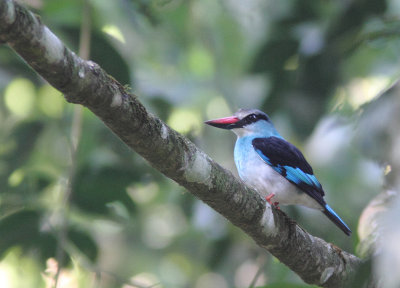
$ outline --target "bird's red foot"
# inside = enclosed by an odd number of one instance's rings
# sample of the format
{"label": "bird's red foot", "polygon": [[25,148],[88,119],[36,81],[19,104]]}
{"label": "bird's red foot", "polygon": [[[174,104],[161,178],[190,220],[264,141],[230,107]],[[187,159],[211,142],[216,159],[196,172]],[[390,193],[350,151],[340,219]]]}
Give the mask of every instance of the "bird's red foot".
{"label": "bird's red foot", "polygon": [[270,194],[265,198],[267,202],[271,205],[275,206],[276,209],[280,210],[280,207],[278,206],[279,204],[279,202],[271,202],[271,200],[275,195],[276,194],[272,193]]}
{"label": "bird's red foot", "polygon": [[272,204],[271,201],[271,200],[275,195],[276,194],[272,193],[270,194],[265,198],[268,203],[271,204]]}

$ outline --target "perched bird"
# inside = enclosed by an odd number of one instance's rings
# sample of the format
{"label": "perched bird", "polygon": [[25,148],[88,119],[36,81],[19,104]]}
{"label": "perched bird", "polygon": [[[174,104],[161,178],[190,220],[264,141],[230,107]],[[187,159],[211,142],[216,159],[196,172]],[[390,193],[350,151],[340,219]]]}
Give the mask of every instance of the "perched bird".
{"label": "perched bird", "polygon": [[306,160],[300,150],[286,140],[278,133],[267,114],[257,109],[240,109],[233,116],[207,121],[205,123],[214,127],[231,130],[237,135],[237,139],[234,150],[234,159],[240,178],[264,197],[271,204],[276,205],[280,204],[287,205],[291,205],[296,204],[320,210],[343,231],[346,235],[350,235],[351,231],[345,223],[324,200],[324,191],[321,184],[314,175],[312,168]]}

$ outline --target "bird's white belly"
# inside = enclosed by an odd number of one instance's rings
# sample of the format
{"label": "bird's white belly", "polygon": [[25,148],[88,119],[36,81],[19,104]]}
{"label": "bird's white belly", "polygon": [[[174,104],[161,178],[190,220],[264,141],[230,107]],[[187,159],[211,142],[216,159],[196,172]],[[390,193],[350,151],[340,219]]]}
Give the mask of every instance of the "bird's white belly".
{"label": "bird's white belly", "polygon": [[271,194],[276,194],[271,200],[272,203],[277,202],[283,205],[301,205],[312,208],[321,210],[323,208],[317,202],[290,182],[277,172],[269,165],[262,160],[258,155],[254,153],[256,155],[247,155],[252,158],[250,162],[247,158],[246,161],[238,161],[237,163],[239,175],[244,182],[258,192],[262,197],[266,197]]}

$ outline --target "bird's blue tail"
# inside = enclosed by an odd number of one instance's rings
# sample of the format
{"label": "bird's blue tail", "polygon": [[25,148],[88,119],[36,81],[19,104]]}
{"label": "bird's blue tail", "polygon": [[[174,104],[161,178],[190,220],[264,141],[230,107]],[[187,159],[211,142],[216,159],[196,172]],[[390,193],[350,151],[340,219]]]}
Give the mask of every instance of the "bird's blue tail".
{"label": "bird's blue tail", "polygon": [[326,204],[324,208],[323,213],[333,222],[347,235],[350,236],[351,232],[350,228],[345,224],[345,223],[336,213],[330,206]]}

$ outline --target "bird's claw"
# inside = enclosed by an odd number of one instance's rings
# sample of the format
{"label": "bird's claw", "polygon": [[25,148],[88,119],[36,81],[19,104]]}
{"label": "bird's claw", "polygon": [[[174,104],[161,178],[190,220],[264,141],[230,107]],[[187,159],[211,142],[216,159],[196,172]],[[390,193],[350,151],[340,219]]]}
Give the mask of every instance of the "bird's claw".
{"label": "bird's claw", "polygon": [[272,193],[267,196],[265,197],[267,198],[265,198],[268,203],[271,204],[272,204],[271,201],[271,200],[275,195],[276,194]]}
{"label": "bird's claw", "polygon": [[270,194],[265,198],[268,203],[273,206],[277,209],[280,210],[280,207],[278,206],[279,204],[279,202],[271,202],[271,200],[275,195],[276,194],[272,193]]}

